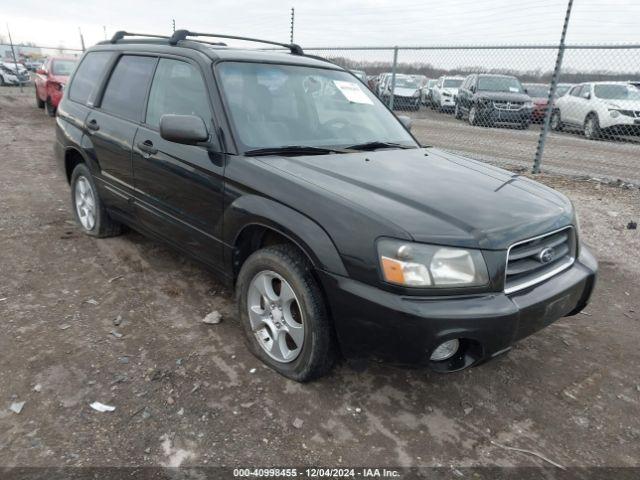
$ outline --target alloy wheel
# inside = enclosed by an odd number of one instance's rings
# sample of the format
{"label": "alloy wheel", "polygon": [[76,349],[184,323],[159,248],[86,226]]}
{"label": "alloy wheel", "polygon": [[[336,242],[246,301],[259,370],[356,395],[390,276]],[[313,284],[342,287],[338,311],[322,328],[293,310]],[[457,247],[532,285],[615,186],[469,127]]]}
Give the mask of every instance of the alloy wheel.
{"label": "alloy wheel", "polygon": [[247,296],[247,308],[251,329],[259,345],[270,357],[279,362],[286,363],[294,361],[299,355],[302,350],[305,334],[304,320],[299,302],[291,285],[280,275],[274,271],[266,270],[256,274],[250,283]]}
{"label": "alloy wheel", "polygon": [[85,176],[79,176],[75,185],[75,201],[76,211],[81,224],[85,230],[90,231],[94,228],[96,219],[96,203],[93,188]]}

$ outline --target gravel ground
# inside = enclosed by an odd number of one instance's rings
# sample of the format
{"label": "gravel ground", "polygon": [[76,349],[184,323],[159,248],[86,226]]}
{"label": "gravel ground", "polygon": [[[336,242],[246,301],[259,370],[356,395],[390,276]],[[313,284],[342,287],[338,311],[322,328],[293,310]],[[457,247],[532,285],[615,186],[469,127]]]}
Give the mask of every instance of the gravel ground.
{"label": "gravel ground", "polygon": [[[52,153],[54,121],[35,108],[31,96],[0,95],[0,279],[0,366],[0,466],[232,465],[237,466],[302,465],[470,466],[543,466],[541,458],[502,447],[526,448],[567,466],[640,466],[640,262],[640,232],[626,228],[628,221],[640,221],[640,191],[546,176],[537,178],[571,196],[580,214],[584,239],[600,260],[601,273],[596,293],[585,314],[563,319],[519,343],[510,354],[478,367],[451,376],[374,364],[362,373],[340,364],[330,376],[310,384],[299,385],[262,366],[245,348],[229,292],[222,289],[210,273],[184,257],[133,232],[111,239],[98,240],[82,235],[72,221],[68,187],[58,171]],[[201,319],[214,309],[223,314],[222,324],[203,325]],[[96,401],[116,407],[114,412],[99,413],[88,406]],[[20,414],[10,411],[11,404],[25,402]],[[440,129],[429,133],[435,144]]]}

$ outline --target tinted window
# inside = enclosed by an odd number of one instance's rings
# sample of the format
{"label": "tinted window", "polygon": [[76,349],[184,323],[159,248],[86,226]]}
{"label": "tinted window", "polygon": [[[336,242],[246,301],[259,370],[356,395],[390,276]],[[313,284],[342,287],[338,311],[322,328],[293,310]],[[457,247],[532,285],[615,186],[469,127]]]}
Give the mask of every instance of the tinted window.
{"label": "tinted window", "polygon": [[112,74],[102,99],[101,108],[105,111],[136,121],[140,119],[148,85],[151,79],[156,61],[154,57],[126,56],[121,57]]}
{"label": "tinted window", "polygon": [[51,70],[53,75],[68,76],[71,74],[77,62],[74,60],[55,60],[52,62],[52,66]]}
{"label": "tinted window", "polygon": [[86,55],[77,70],[69,90],[69,99],[86,104],[94,88],[100,81],[105,69],[107,63],[112,56],[112,52],[91,52]]}
{"label": "tinted window", "polygon": [[200,72],[193,66],[188,63],[175,60],[161,59],[156,70],[149,98],[147,110],[146,123],[152,126],[158,127],[163,114],[197,115],[209,125],[211,116],[209,108],[207,91]]}

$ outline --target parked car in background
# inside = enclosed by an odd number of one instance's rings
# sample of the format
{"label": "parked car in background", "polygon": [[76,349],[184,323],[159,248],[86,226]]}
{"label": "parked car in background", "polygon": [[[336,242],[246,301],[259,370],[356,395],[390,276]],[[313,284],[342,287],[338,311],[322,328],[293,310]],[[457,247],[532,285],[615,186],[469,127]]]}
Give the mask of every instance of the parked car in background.
{"label": "parked car in background", "polygon": [[424,105],[431,105],[432,99],[432,90],[436,83],[437,83],[437,79],[429,79],[426,84],[423,88],[421,94],[421,103]]}
{"label": "parked car in background", "polygon": [[[393,89],[394,100],[393,107],[399,109],[409,109],[418,110],[420,106],[420,97],[421,89],[418,81],[410,75],[396,74],[395,79],[395,85]],[[381,97],[384,103],[389,105],[393,78],[389,76]]]}
{"label": "parked car in background", "polygon": [[533,103],[533,109],[531,118],[533,123],[539,123],[543,121],[548,104],[549,86],[550,85],[538,83],[527,83],[522,84]]}
{"label": "parked car in background", "polygon": [[566,129],[582,131],[587,139],[597,139],[614,135],[640,135],[640,90],[627,82],[591,82],[576,85],[565,95],[557,100],[551,119],[551,128],[557,131]]}
{"label": "parked car in background", "polygon": [[56,56],[48,58],[44,65],[36,72],[35,81],[35,91],[36,103],[39,108],[46,108],[47,115],[55,116],[58,105],[62,97],[64,87],[67,82],[77,63],[77,59],[73,58]]}
{"label": "parked car in background", "polygon": [[349,71],[366,85],[368,85],[367,76],[365,72],[361,70],[356,70],[352,69]]}
{"label": "parked car in background", "polygon": [[441,76],[433,87],[431,95],[431,104],[432,108],[440,110],[449,109],[455,109],[455,100],[460,86],[465,79],[461,77],[457,77]]}
{"label": "parked car in background", "polygon": [[[348,72],[331,62],[305,55],[298,45],[284,45],[293,53],[227,48],[189,39],[206,35],[177,30],[170,39],[121,40],[125,32],[87,50],[74,74],[56,120],[55,150],[79,230],[92,237],[117,236],[124,224],[178,249],[208,266],[235,294],[238,320],[250,351],[272,369],[295,381],[308,381],[328,373],[340,355],[351,360],[387,360],[397,364],[427,366],[441,373],[462,370],[508,352],[514,343],[565,316],[577,314],[587,305],[596,279],[597,261],[582,243],[574,207],[566,196],[530,179],[435,148],[422,148],[403,122]],[[161,335],[159,322],[149,334]]]}
{"label": "parked car in background", "polygon": [[35,60],[37,61],[25,61],[24,64],[27,69],[28,70],[34,72],[43,66],[43,62],[39,60]]}
{"label": "parked car in background", "polygon": [[378,78],[376,93],[381,99],[384,92],[389,88],[388,86],[392,77],[392,73],[386,72],[380,74]]}
{"label": "parked car in background", "polygon": [[575,84],[567,83],[558,83],[556,87],[555,97],[558,98],[566,94],[574,85]]}
{"label": "parked car in background", "polygon": [[25,66],[19,63],[17,63],[6,61],[2,61],[0,64],[0,85],[4,86],[7,85],[22,85],[28,83],[30,79],[29,73]]}
{"label": "parked car in background", "polygon": [[464,81],[459,89],[455,105],[455,118],[460,119],[466,115],[471,125],[491,126],[497,124],[510,124],[525,129],[530,125],[533,106],[531,99],[525,92],[523,86],[517,78],[509,75],[483,74],[471,74]]}

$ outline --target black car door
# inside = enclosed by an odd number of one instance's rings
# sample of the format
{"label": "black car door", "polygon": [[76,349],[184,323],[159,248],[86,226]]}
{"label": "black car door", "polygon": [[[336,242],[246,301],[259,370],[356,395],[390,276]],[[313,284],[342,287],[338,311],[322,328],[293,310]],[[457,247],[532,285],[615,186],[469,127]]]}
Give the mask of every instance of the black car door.
{"label": "black car door", "polygon": [[465,82],[465,86],[461,89],[459,94],[460,96],[460,101],[463,111],[468,111],[470,107],[471,101],[473,95],[473,91],[475,83],[475,76],[469,76]]}
{"label": "black car door", "polygon": [[105,202],[116,213],[126,217],[132,217],[133,211],[130,203],[133,193],[133,175],[131,161],[132,144],[143,112],[145,96],[157,61],[156,57],[133,55],[123,55],[117,61],[99,103],[88,115],[85,122],[86,131],[90,138],[95,158],[99,167],[100,174],[96,179],[108,197]]}
{"label": "black car door", "polygon": [[[224,158],[213,145],[184,145],[165,140],[160,136],[159,129],[161,117],[166,114],[197,115],[204,121],[210,133],[214,131],[209,91],[199,66],[185,59],[161,58],[158,64],[149,94],[145,120],[136,133],[133,149],[133,169],[136,192],[136,214],[141,225],[213,267],[220,268],[222,263],[221,222],[223,208],[224,168]],[[216,135],[210,135],[213,144]]]}

